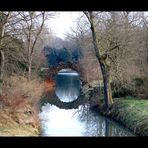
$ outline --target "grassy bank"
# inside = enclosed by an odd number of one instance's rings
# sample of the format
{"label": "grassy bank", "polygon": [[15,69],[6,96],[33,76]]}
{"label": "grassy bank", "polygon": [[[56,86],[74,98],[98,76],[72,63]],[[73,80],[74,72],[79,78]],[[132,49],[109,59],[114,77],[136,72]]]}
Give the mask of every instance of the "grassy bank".
{"label": "grassy bank", "polygon": [[131,130],[136,134],[140,136],[148,136],[148,100],[144,100],[135,98],[127,97],[128,98],[124,98],[114,99],[114,103],[107,111],[104,107],[104,105],[100,100],[100,104],[97,106],[97,110],[99,110],[102,114],[111,118],[119,122],[123,125],[130,129]]}

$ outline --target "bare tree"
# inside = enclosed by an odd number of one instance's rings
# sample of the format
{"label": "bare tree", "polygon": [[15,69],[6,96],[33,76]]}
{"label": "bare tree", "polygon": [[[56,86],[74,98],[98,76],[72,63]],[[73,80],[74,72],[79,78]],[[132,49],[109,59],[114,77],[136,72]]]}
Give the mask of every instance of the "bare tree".
{"label": "bare tree", "polygon": [[49,19],[48,18],[46,14],[46,12],[33,12],[29,11],[31,12],[21,12],[20,14],[22,18],[23,22],[21,23],[22,27],[22,32],[23,30],[24,37],[26,44],[27,53],[28,69],[28,78],[30,81],[31,76],[33,55],[35,48],[35,46],[38,40],[42,30],[45,23],[45,20]]}
{"label": "bare tree", "polygon": [[84,11],[84,13],[88,20],[89,21],[92,34],[93,42],[95,53],[96,56],[100,65],[103,78],[104,86],[104,98],[106,107],[108,107],[113,103],[112,96],[112,92],[110,82],[110,66],[108,62],[107,63],[108,56],[110,51],[118,47],[118,45],[116,45],[112,47],[109,49],[104,49],[104,53],[102,55],[100,50],[99,47],[98,38],[97,33],[95,21],[96,17],[95,19],[96,14],[93,12],[88,12]]}

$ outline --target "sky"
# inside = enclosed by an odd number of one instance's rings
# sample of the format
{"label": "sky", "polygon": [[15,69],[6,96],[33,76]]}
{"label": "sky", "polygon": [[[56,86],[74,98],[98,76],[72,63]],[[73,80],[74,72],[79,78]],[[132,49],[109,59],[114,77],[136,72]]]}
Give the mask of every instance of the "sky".
{"label": "sky", "polygon": [[75,12],[70,11],[66,11],[60,12],[59,10],[58,14],[59,13],[58,17],[54,18],[55,19],[50,19],[48,23],[48,27],[50,28],[54,35],[63,39],[64,39],[65,35],[63,35],[67,33],[70,32],[70,28],[73,27],[77,26],[76,25],[76,19],[77,19],[81,12],[79,11],[73,11]]}

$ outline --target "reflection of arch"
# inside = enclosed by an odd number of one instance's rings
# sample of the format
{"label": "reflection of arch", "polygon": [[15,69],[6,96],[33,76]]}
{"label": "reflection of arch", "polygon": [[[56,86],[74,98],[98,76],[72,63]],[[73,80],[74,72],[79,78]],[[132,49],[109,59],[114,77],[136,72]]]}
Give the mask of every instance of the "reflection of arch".
{"label": "reflection of arch", "polygon": [[65,109],[70,109],[77,108],[81,105],[87,102],[89,98],[85,97],[81,95],[75,100],[74,100],[70,102],[64,102],[59,99],[55,94],[55,92],[52,96],[50,95],[49,97],[47,93],[47,95],[44,99],[40,100],[45,103],[49,103],[53,105],[55,105],[60,108]]}

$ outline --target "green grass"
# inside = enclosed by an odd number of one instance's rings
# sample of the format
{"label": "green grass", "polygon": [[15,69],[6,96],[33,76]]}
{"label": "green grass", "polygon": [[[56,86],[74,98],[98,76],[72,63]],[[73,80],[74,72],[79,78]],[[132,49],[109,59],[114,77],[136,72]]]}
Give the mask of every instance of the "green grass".
{"label": "green grass", "polygon": [[118,98],[114,99],[114,103],[113,104],[110,108],[109,110],[103,110],[103,107],[102,109],[103,104],[102,103],[100,107],[102,108],[100,111],[105,115],[112,118],[113,119],[119,122],[125,126],[130,129],[136,134],[140,136],[148,136],[148,99],[140,99],[131,97],[127,97],[125,98]]}

